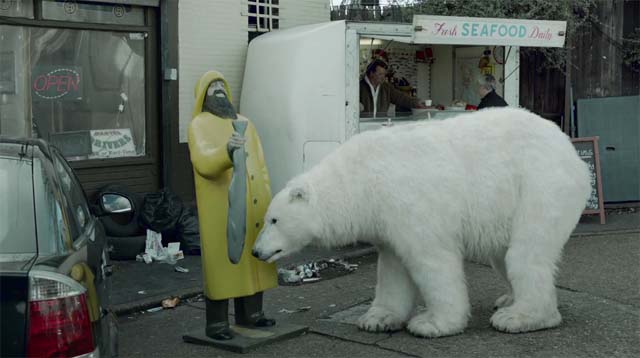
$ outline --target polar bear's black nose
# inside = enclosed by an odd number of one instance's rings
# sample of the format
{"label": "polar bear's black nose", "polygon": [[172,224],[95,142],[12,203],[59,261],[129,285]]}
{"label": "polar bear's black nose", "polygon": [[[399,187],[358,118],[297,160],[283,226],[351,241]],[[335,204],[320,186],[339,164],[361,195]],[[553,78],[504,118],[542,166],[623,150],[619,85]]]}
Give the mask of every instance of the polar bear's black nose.
{"label": "polar bear's black nose", "polygon": [[255,258],[259,258],[259,253],[254,249],[252,249],[252,256],[257,257]]}

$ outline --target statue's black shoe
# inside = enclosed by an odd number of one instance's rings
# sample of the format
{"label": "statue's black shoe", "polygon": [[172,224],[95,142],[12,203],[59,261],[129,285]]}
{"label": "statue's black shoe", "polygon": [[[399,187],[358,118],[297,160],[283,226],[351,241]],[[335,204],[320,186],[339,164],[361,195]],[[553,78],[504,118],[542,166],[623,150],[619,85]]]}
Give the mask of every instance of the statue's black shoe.
{"label": "statue's black shoe", "polygon": [[270,327],[275,325],[276,323],[275,319],[271,319],[264,317],[262,317],[255,321],[254,326],[259,327]]}
{"label": "statue's black shoe", "polygon": [[214,325],[206,327],[205,332],[206,336],[212,339],[217,340],[228,340],[233,339],[234,335],[228,325],[225,327],[221,327],[217,325],[213,326]]}

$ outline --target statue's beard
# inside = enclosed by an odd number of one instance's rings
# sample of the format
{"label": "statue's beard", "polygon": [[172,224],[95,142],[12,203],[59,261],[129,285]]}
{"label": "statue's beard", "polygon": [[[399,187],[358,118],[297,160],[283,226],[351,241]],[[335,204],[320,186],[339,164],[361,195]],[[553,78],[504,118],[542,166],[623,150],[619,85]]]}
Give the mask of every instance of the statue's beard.
{"label": "statue's beard", "polygon": [[236,112],[232,104],[228,100],[224,91],[220,90],[215,90],[212,95],[207,95],[203,104],[203,111],[209,112],[221,118],[230,119],[236,119],[237,117]]}

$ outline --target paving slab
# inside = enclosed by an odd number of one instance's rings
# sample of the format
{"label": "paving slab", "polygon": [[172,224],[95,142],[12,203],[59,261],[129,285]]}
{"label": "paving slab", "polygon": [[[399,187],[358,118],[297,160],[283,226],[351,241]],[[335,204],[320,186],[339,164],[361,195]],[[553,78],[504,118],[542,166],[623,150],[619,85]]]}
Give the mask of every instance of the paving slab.
{"label": "paving slab", "polygon": [[[202,292],[202,282],[203,276],[200,256],[186,256],[175,265],[187,268],[189,272],[185,273],[175,271],[174,266],[167,264],[155,262],[148,264],[132,260],[124,261],[112,261],[113,269],[111,299],[110,305],[117,314],[126,314],[133,311],[142,310],[158,305],[163,299],[177,296],[182,298],[190,297]],[[278,263],[278,267],[285,267],[332,257],[344,257],[348,258],[357,257],[373,252],[373,248],[367,245],[358,244],[344,247],[333,250],[317,247],[308,247],[296,254],[286,258]]]}
{"label": "paving slab", "polygon": [[121,334],[120,341],[120,356],[129,358],[146,357],[172,358],[177,357],[207,358],[218,357],[266,357],[283,358],[316,357],[320,358],[333,357],[361,357],[365,358],[378,357],[400,358],[410,356],[390,349],[378,347],[373,345],[360,344],[337,337],[310,332],[302,336],[260,347],[256,350],[243,354],[225,351],[212,347],[186,343],[182,341],[182,334],[205,326],[205,315],[204,310],[190,306],[183,305],[171,310],[165,310],[153,313],[138,314],[133,316],[120,316],[119,321]]}
{"label": "paving slab", "polygon": [[481,314],[475,314],[468,329],[460,335],[435,339],[417,339],[406,333],[399,333],[387,340],[376,343],[380,346],[420,357],[470,357],[475,356],[492,357],[640,357],[640,332],[638,324],[640,317],[637,309],[593,296],[589,294],[560,290],[559,299],[561,303],[559,307],[564,321],[558,328],[522,334],[508,334],[495,331],[488,324],[489,315],[486,309]]}
{"label": "paving slab", "polygon": [[630,233],[626,234],[604,235],[571,238],[565,247],[563,258],[559,266],[559,273],[557,281],[558,286],[573,290],[590,293],[616,301],[640,307],[640,233]]}
{"label": "paving slab", "polygon": [[[555,357],[626,357],[640,356],[640,310],[632,305],[622,303],[588,292],[579,292],[563,289],[558,289],[559,309],[565,321],[558,328],[522,334],[507,334],[496,331],[489,324],[494,300],[503,293],[505,286],[489,267],[467,262],[466,270],[472,307],[472,317],[465,332],[459,335],[434,339],[416,338],[405,332],[394,333],[383,339],[371,338],[365,341],[373,342],[377,346],[390,349],[410,355],[424,357]],[[364,304],[332,315],[331,318],[348,326],[335,331],[349,339],[362,341],[353,324],[357,316],[368,307]],[[352,330],[347,329],[349,325],[354,326]]]}
{"label": "paving slab", "polygon": [[[361,332],[353,323],[368,306],[373,298],[376,279],[375,255],[352,260],[360,265],[355,273],[296,286],[282,286],[265,293],[265,312],[279,322],[285,322],[310,326],[308,335],[263,347],[247,356],[274,357],[545,357],[640,357],[640,309],[637,304],[638,284],[638,241],[633,233],[593,237],[575,237],[568,242],[560,269],[558,284],[559,308],[564,320],[560,326],[549,330],[520,334],[508,334],[495,331],[489,324],[494,300],[504,293],[506,285],[487,265],[467,263],[465,267],[473,315],[464,333],[456,336],[433,339],[416,338],[404,332],[390,334]],[[122,357],[155,356],[226,357],[238,355],[208,347],[199,347],[181,342],[182,334],[204,326],[204,304],[200,302],[185,303],[173,310],[120,317],[122,337]]]}
{"label": "paving slab", "polygon": [[185,258],[178,261],[176,265],[187,268],[189,273],[176,272],[173,265],[155,262],[150,264],[134,261],[112,261],[113,269],[111,297],[111,306],[117,311],[133,310],[137,308],[142,309],[158,304],[161,300],[176,295],[193,293],[202,290],[202,278],[200,256],[185,256]]}

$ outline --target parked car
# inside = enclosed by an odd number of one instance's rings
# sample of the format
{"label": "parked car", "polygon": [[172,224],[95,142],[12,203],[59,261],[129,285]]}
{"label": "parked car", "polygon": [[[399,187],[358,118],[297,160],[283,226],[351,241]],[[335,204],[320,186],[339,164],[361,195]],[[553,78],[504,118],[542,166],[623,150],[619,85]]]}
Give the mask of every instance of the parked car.
{"label": "parked car", "polygon": [[0,137],[0,315],[1,357],[108,357],[117,355],[117,328],[114,315],[109,312],[110,269],[104,230],[97,216],[131,211],[131,201],[122,195],[102,193],[99,205],[89,206],[82,188],[73,171],[58,150],[44,141],[36,139],[12,139]]}

